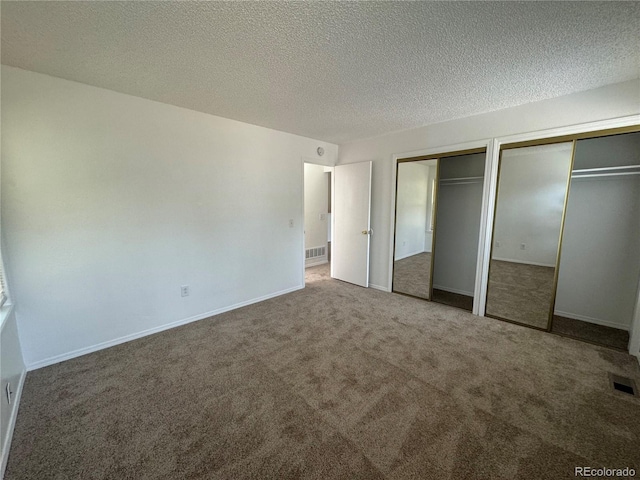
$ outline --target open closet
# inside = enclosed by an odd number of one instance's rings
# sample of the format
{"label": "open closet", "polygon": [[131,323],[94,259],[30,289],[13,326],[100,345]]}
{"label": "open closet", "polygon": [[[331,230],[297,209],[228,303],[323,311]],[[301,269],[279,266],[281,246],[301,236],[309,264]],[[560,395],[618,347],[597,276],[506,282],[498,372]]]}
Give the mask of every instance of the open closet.
{"label": "open closet", "polygon": [[472,151],[456,152],[398,160],[396,175],[396,194],[392,291],[465,309],[471,311],[473,307],[475,286],[486,155],[486,149],[477,149]]}
{"label": "open closet", "polygon": [[501,146],[485,315],[626,351],[640,277],[640,133],[636,127],[622,131],[596,132],[569,137]]}
{"label": "open closet", "polygon": [[557,333],[621,349],[627,348],[640,275],[640,132],[612,136],[578,140],[576,144],[563,236],[555,306],[551,331]]}

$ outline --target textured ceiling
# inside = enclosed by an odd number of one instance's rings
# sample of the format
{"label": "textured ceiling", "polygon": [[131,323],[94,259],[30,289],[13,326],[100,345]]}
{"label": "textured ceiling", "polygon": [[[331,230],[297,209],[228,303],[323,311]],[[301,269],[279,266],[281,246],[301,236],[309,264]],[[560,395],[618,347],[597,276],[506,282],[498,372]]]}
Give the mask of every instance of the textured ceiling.
{"label": "textured ceiling", "polygon": [[26,69],[271,128],[337,143],[514,106],[640,77],[640,2],[406,2],[399,3],[311,2],[289,3],[257,2],[2,2],[2,63]]}

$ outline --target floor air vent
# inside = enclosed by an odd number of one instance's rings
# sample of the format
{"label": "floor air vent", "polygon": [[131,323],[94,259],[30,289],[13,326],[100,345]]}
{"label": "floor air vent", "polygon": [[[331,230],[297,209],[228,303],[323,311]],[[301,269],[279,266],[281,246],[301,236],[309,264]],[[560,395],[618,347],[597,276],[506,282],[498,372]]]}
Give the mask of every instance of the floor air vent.
{"label": "floor air vent", "polygon": [[610,373],[609,375],[610,383],[612,389],[631,395],[637,395],[637,390],[634,382],[631,378],[624,377]]}
{"label": "floor air vent", "polygon": [[322,247],[318,247],[314,248],[306,249],[305,258],[308,259],[314,258],[321,257],[325,256],[326,252],[326,248],[327,247],[323,246]]}

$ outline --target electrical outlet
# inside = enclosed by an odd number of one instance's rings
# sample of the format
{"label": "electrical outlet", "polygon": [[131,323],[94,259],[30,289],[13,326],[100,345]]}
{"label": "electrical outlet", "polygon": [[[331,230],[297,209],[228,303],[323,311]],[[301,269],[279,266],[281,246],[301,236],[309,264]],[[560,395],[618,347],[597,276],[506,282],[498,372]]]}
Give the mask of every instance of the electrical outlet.
{"label": "electrical outlet", "polygon": [[182,286],[181,287],[181,296],[184,297],[189,296],[189,287],[188,285],[184,285]]}
{"label": "electrical outlet", "polygon": [[326,219],[326,214],[322,213],[320,214],[319,215],[319,220],[321,221],[325,221]]}
{"label": "electrical outlet", "polygon": [[521,243],[520,245],[520,249],[523,250],[527,249],[526,248],[526,244],[525,243]]}
{"label": "electrical outlet", "polygon": [[12,400],[12,396],[13,392],[12,392],[10,383],[9,381],[6,385],[6,396],[8,404],[11,405]]}
{"label": "electrical outlet", "polygon": [[289,227],[292,228],[294,227],[294,221],[295,220],[291,219],[289,221]]}
{"label": "electrical outlet", "polygon": [[498,248],[502,245],[501,244],[500,241],[496,241],[495,245],[497,249]]}

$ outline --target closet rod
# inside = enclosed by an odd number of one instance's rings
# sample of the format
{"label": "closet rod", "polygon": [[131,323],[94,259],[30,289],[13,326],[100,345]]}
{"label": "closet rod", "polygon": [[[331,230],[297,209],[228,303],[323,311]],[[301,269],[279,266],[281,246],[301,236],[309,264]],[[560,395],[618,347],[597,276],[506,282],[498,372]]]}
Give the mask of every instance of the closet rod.
{"label": "closet rod", "polygon": [[464,181],[450,182],[442,183],[441,186],[464,185],[465,184],[478,184],[483,182],[476,180],[472,180],[474,181]]}
{"label": "closet rod", "polygon": [[573,179],[586,178],[584,179],[591,178],[619,176],[640,175],[640,171],[635,171],[637,172],[630,172],[608,173],[593,174],[573,175],[572,173],[571,178]]}
{"label": "closet rod", "polygon": [[442,178],[441,177],[440,182],[449,182],[447,183],[458,181],[464,181],[479,180],[483,180],[484,176],[477,176],[475,177],[466,177],[446,178]]}
{"label": "closet rod", "polygon": [[571,172],[576,173],[599,172],[615,170],[623,170],[636,169],[640,169],[640,165],[629,165],[627,166],[620,166],[606,167],[602,167],[586,169],[575,169]]}

